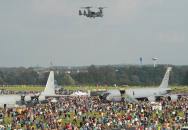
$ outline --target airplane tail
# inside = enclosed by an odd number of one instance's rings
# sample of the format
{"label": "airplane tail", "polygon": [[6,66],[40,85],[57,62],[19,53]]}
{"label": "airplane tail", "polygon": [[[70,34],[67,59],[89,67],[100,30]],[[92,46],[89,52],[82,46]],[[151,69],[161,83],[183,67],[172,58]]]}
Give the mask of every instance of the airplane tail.
{"label": "airplane tail", "polygon": [[170,72],[172,69],[172,67],[168,67],[162,81],[159,87],[160,88],[167,88],[168,86],[169,79],[170,73]]}
{"label": "airplane tail", "polygon": [[50,72],[47,82],[46,86],[44,90],[41,94],[41,95],[46,96],[55,95],[55,90],[54,77],[54,73],[55,72],[51,71]]}

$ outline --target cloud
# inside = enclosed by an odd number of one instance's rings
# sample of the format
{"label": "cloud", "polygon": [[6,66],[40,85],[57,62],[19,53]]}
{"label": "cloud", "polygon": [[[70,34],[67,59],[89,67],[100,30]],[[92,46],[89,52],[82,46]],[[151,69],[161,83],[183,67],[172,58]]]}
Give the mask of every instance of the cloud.
{"label": "cloud", "polygon": [[105,3],[105,6],[108,6],[108,8],[104,10],[105,18],[108,17],[107,21],[108,20],[111,23],[116,22],[116,24],[125,24],[125,22],[132,23],[132,21],[135,21],[142,16],[146,9],[149,9],[155,7],[162,6],[163,3],[162,0],[143,0],[145,1],[137,0],[118,0],[112,1]]}
{"label": "cloud", "polygon": [[66,0],[43,0],[45,1],[41,0],[34,0],[33,3],[33,12],[36,14],[41,15],[45,15],[60,16],[68,16],[70,15],[72,11],[71,12],[71,7]]}
{"label": "cloud", "polygon": [[159,38],[160,42],[165,43],[184,43],[186,39],[185,38],[185,34],[182,32],[163,32],[159,33]]}

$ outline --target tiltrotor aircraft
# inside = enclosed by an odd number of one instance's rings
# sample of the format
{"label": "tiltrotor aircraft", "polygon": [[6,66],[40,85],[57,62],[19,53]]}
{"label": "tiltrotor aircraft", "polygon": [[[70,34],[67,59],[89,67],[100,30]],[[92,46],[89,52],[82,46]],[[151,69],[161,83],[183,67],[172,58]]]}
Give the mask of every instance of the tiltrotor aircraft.
{"label": "tiltrotor aircraft", "polygon": [[87,17],[90,18],[103,17],[103,9],[107,7],[98,7],[99,11],[95,11],[97,12],[91,10],[92,7],[88,6],[89,7],[81,7],[85,10],[81,11],[83,10],[79,10],[79,15],[81,16],[82,15]]}

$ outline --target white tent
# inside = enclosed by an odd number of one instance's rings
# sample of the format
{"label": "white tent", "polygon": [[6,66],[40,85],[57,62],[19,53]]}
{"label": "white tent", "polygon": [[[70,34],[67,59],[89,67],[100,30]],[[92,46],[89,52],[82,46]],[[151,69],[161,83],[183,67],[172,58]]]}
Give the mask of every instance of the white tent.
{"label": "white tent", "polygon": [[54,97],[51,101],[52,103],[56,103],[57,101]]}
{"label": "white tent", "polygon": [[70,95],[73,96],[88,96],[88,93],[83,92],[79,91],[76,91],[78,92],[74,92],[74,93]]}

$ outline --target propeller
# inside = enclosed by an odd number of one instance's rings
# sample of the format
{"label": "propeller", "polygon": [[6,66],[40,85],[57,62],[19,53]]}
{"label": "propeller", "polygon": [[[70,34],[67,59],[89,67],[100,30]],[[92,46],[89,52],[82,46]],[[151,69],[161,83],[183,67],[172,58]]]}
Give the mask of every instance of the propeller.
{"label": "propeller", "polygon": [[99,10],[101,10],[105,8],[108,8],[106,7],[98,7]]}

